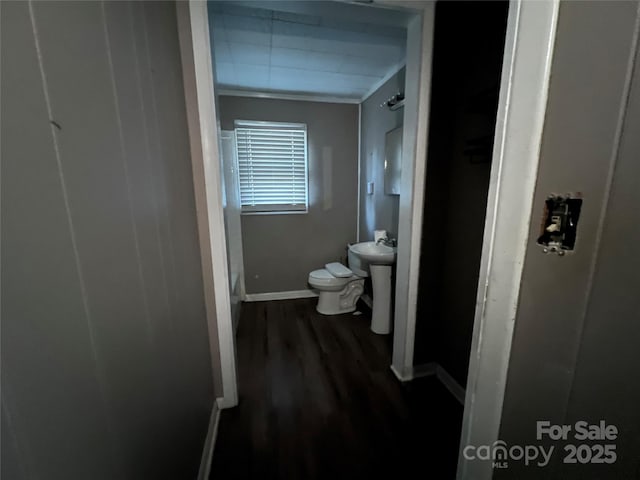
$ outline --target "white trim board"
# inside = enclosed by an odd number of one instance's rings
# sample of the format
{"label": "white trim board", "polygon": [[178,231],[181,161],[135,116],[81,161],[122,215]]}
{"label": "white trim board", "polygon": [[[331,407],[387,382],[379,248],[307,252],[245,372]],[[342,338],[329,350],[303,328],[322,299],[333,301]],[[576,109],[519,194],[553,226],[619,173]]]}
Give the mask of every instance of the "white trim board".
{"label": "white trim board", "polygon": [[191,0],[187,2],[177,2],[176,7],[184,83],[197,219],[199,234],[209,343],[214,384],[218,379],[222,384],[222,402],[218,405],[227,408],[238,404],[237,388],[235,340],[231,310],[231,301],[223,209],[221,167],[219,152],[219,131],[214,90],[214,77],[206,0]]}
{"label": "white trim board", "polygon": [[246,294],[244,301],[249,302],[271,301],[276,300],[284,300],[319,297],[318,293],[317,293],[312,290],[308,289],[304,290],[286,291],[278,292],[271,292],[251,294]]}
{"label": "white trim board", "polygon": [[414,379],[429,376],[436,374],[439,366],[436,362],[430,362],[426,364],[417,365],[412,367],[412,378]]}
{"label": "white trim board", "polygon": [[392,364],[397,372],[409,372],[413,365],[419,268],[421,248],[423,211],[425,187],[427,149],[430,105],[432,44],[435,15],[435,2],[426,2],[422,4],[423,10],[410,21],[407,32],[406,99],[403,116],[404,131],[402,153],[401,195],[399,201],[398,230],[398,250],[396,266],[396,282]]}
{"label": "white trim board", "polygon": [[514,0],[510,2],[489,190],[472,341],[457,473],[457,479],[490,480],[493,475],[492,462],[476,462],[465,459],[464,448],[468,445],[490,445],[498,440],[514,326],[518,305],[522,273],[530,226],[533,199],[537,175],[559,6],[559,0],[543,2],[524,2]]}
{"label": "white trim board", "polygon": [[357,181],[357,201],[356,224],[356,240],[359,244],[361,233],[360,229],[361,211],[361,196],[362,190],[361,186],[362,180],[362,157],[361,159],[362,151],[362,105],[361,102],[358,106],[358,147],[357,168],[358,172]]}
{"label": "white trim board", "polygon": [[393,365],[391,365],[390,368],[393,373],[400,382],[406,382],[412,380],[411,372],[401,372]]}
{"label": "white trim board", "polygon": [[330,96],[325,96],[320,94],[290,93],[246,90],[240,90],[221,87],[216,90],[218,95],[225,96],[268,99],[279,100],[302,101],[311,102],[332,103],[359,104],[363,101],[359,98],[354,98]]}
{"label": "white trim board", "polygon": [[213,454],[217,437],[218,429],[221,413],[220,409],[218,405],[221,399],[216,399],[212,406],[211,414],[203,448],[197,480],[209,480]]}
{"label": "white trim board", "polygon": [[431,362],[423,364],[413,366],[413,365],[406,368],[402,371],[400,371],[393,365],[389,366],[391,370],[399,381],[403,383],[411,381],[415,379],[428,376],[435,375],[438,365],[434,362]]}
{"label": "white trim board", "polygon": [[465,395],[465,389],[439,364],[435,362],[427,363],[413,366],[400,373],[394,366],[390,366],[392,371],[399,381],[403,383],[412,381],[416,379],[435,375],[440,382],[456,399],[462,405],[464,405]]}
{"label": "white trim board", "polygon": [[463,406],[465,402],[465,388],[460,385],[441,365],[437,364],[435,373],[438,379],[456,399]]}

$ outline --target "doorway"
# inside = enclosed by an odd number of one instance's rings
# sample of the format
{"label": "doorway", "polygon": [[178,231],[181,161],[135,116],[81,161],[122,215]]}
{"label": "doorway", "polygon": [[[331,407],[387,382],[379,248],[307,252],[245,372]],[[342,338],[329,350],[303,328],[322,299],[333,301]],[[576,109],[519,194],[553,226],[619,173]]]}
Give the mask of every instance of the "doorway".
{"label": "doorway", "polygon": [[[503,390],[489,387],[504,381],[510,341],[509,313],[515,308],[519,273],[518,260],[524,254],[519,242],[526,234],[529,218],[514,212],[529,211],[543,116],[551,48],[557,12],[557,1],[540,4],[530,3],[512,3],[507,24],[507,37],[499,101],[494,155],[488,198],[487,216],[480,268],[478,299],[474,325],[462,444],[478,439],[496,439]],[[408,24],[407,75],[406,94],[414,93],[415,105],[405,109],[405,124],[415,125],[414,134],[406,135],[403,142],[403,172],[402,183],[408,193],[400,203],[398,244],[405,247],[398,258],[396,304],[393,361],[396,373],[400,377],[412,371],[414,354],[415,310],[418,294],[418,264],[422,231],[427,126],[429,115],[431,44],[434,4],[428,3]],[[216,119],[207,25],[203,20],[206,16],[206,4],[194,2],[186,8],[189,46],[195,59],[193,69],[199,95],[193,104],[200,120],[199,133],[205,155],[215,166],[219,164],[218,154],[212,146],[217,144]],[[222,363],[224,394],[235,393],[235,362],[230,322],[230,311],[227,272],[219,256],[226,261],[226,247],[223,236],[212,234],[211,249],[216,299],[219,327],[211,341],[219,341]],[[219,226],[223,224],[219,178],[209,184],[209,196],[214,199],[204,206],[215,210],[208,220]],[[458,478],[465,478],[467,466],[462,461]],[[497,258],[494,254],[499,245],[506,258]],[[486,291],[491,285],[492,303],[488,304]],[[516,56],[526,57],[528,62],[515,63]],[[497,270],[505,274],[496,280]],[[238,399],[232,398],[229,407]],[[522,171],[527,173],[523,182]],[[495,288],[500,283],[504,288]]]}
{"label": "doorway", "polygon": [[[397,257],[392,369],[401,379],[412,358],[411,350],[415,312],[411,305],[417,291],[417,273],[421,217],[423,211],[412,206],[422,204],[430,80],[430,43],[432,34],[433,4],[424,4],[422,9],[406,9],[393,2],[388,5],[367,6],[328,2],[304,2],[309,5],[323,5],[323,11],[317,13],[321,16],[334,9],[351,9],[358,13],[358,18],[373,18],[370,12],[384,11],[383,15],[376,13],[376,17],[383,18],[385,22],[404,22],[406,32],[405,77],[404,94],[406,98],[402,114],[404,126],[401,190],[397,210],[397,240],[398,250]],[[231,266],[234,262],[228,259],[231,249],[224,236],[211,243],[211,251],[206,253],[223,268],[212,269],[213,276],[219,278],[220,290],[224,292],[221,306],[215,303],[219,335],[211,338],[219,345],[222,372],[227,371],[227,376],[221,374],[223,397],[227,398],[226,392],[236,392],[234,352],[231,321],[231,300],[233,291],[229,279]],[[206,132],[209,163],[205,162],[211,181],[202,186],[203,192],[203,211],[212,206],[204,204],[213,199],[220,207],[224,206],[223,190],[220,173],[214,167],[224,163],[220,158],[220,152],[210,147],[219,143],[221,133],[214,128]],[[193,38],[190,46],[199,59],[211,58],[211,32],[203,20],[205,4],[192,3],[187,13],[191,22],[189,35]],[[200,125],[218,125],[221,119],[217,102],[213,101],[217,94],[210,84],[214,76],[211,62],[207,66],[202,60],[193,62],[202,68],[202,79],[196,74],[196,83],[200,83],[212,100],[214,106],[207,119],[201,119]],[[213,216],[209,215],[210,231],[224,223],[225,213],[223,208]],[[198,95],[199,115],[204,115],[202,105],[207,103],[205,97]],[[222,404],[234,405],[236,400]],[[359,232],[360,239],[366,234]],[[290,7],[295,2],[287,2]]]}
{"label": "doorway", "polygon": [[414,360],[414,370],[419,373],[435,368],[437,374],[448,386],[459,402],[463,404],[473,326],[493,151],[509,2],[441,2],[436,5],[431,113],[422,242]]}

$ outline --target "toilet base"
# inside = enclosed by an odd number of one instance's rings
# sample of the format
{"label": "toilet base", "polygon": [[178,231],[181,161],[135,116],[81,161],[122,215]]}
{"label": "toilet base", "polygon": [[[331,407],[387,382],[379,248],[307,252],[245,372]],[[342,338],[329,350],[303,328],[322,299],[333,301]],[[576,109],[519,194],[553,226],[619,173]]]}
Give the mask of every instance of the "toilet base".
{"label": "toilet base", "polygon": [[327,315],[336,315],[350,313],[355,311],[357,302],[364,290],[364,279],[360,279],[351,282],[341,291],[334,292],[330,291],[319,291],[319,297],[316,309],[320,314]]}
{"label": "toilet base", "polygon": [[335,310],[331,308],[324,308],[320,305],[320,301],[316,307],[316,311],[321,314],[324,315],[336,315],[350,313],[354,312],[357,308],[355,306],[345,309],[339,309]]}

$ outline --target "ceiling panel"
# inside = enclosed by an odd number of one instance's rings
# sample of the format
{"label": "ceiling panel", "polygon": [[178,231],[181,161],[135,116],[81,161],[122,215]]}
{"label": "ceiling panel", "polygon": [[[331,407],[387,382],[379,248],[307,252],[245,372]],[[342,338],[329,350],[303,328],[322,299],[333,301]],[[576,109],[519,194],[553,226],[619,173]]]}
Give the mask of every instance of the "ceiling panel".
{"label": "ceiling panel", "polygon": [[263,66],[264,65],[269,66],[271,62],[271,47],[268,45],[254,45],[229,42],[229,48],[232,62],[237,63]]}
{"label": "ceiling panel", "polygon": [[223,40],[217,41],[214,39],[215,48],[213,52],[214,58],[215,63],[228,63],[232,64],[233,62],[230,48],[228,43]]}
{"label": "ceiling panel", "polygon": [[390,74],[394,73],[404,62],[406,38],[406,17],[389,10],[348,5],[341,2],[295,2],[295,6],[290,2],[224,2],[209,1],[211,35],[214,52],[216,80],[221,88],[292,94],[300,93],[359,99]]}
{"label": "ceiling panel", "polygon": [[227,41],[231,43],[242,43],[258,45],[269,45],[272,33],[272,19],[261,18],[257,17],[249,16],[223,15],[222,20],[226,35]]}
{"label": "ceiling panel", "polygon": [[234,85],[238,84],[237,79],[235,72],[235,68],[234,64],[226,62],[221,62],[216,60],[215,70],[216,78],[217,83],[221,85]]}
{"label": "ceiling panel", "polygon": [[269,84],[270,69],[269,66],[245,64],[234,64],[236,80],[240,87],[245,88],[258,89],[263,88],[263,86]]}
{"label": "ceiling panel", "polygon": [[345,58],[343,54],[303,50],[304,49],[297,49],[273,47],[271,51],[271,65],[277,67],[284,67],[318,71],[329,71],[338,72]]}
{"label": "ceiling panel", "polygon": [[[338,71],[341,73],[357,74],[371,76],[379,76],[379,73],[389,69],[389,63],[385,58],[377,57],[344,56],[344,60],[341,65]],[[398,64],[402,62],[403,56],[399,56]]]}

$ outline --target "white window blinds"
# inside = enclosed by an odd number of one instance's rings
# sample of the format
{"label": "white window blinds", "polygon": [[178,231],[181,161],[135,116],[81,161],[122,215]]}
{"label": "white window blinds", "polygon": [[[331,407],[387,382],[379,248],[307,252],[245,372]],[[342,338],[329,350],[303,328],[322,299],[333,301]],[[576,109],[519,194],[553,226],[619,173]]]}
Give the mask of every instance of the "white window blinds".
{"label": "white window blinds", "polygon": [[305,124],[235,121],[240,194],[243,212],[277,212],[306,211],[308,203],[307,158],[307,133]]}

